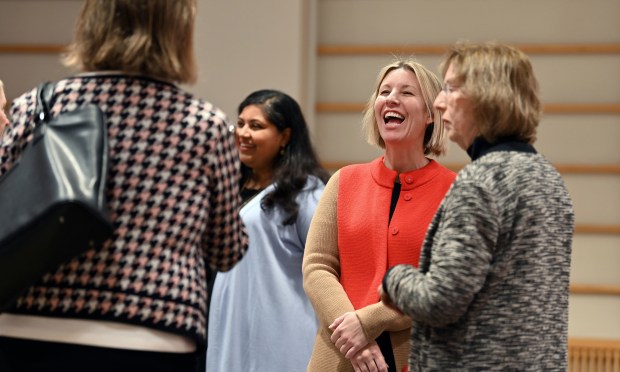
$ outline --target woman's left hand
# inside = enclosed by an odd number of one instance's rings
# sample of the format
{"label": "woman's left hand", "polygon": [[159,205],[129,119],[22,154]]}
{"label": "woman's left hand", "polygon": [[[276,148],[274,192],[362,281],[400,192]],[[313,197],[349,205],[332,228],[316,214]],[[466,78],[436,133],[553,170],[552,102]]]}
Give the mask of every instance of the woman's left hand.
{"label": "woman's left hand", "polygon": [[355,372],[388,372],[388,366],[380,349],[377,343],[373,341],[350,359]]}
{"label": "woman's left hand", "polygon": [[339,351],[348,359],[350,359],[359,351],[369,343],[361,324],[355,312],[347,312],[336,319],[328,328],[333,331],[331,336],[331,340]]}

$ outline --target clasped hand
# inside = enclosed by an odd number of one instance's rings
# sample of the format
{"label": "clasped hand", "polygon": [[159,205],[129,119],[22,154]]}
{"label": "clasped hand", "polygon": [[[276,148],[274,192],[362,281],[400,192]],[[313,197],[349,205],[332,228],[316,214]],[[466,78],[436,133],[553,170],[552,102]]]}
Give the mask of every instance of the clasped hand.
{"label": "clasped hand", "polygon": [[361,324],[355,312],[347,312],[336,319],[328,328],[333,331],[331,339],[335,346],[346,358],[350,360],[356,372],[363,371],[363,372],[370,371],[386,372],[388,368],[380,349],[375,341],[369,342],[365,334]]}

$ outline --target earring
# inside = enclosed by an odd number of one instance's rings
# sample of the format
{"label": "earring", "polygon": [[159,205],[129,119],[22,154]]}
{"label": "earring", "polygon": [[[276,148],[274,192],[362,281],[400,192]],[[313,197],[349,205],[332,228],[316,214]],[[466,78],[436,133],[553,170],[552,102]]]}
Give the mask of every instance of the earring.
{"label": "earring", "polygon": [[280,154],[282,157],[285,153],[285,146],[282,146],[280,150]]}

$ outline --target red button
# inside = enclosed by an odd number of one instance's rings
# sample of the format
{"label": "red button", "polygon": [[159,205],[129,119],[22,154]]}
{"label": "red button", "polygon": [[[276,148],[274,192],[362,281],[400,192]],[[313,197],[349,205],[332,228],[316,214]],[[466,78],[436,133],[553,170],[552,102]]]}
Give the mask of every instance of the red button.
{"label": "red button", "polygon": [[392,235],[397,235],[399,231],[398,228],[393,228],[392,231]]}
{"label": "red button", "polygon": [[412,195],[410,194],[405,194],[404,196],[404,200],[409,201],[412,199]]}
{"label": "red button", "polygon": [[406,176],[405,178],[405,182],[409,184],[413,183],[413,177],[411,176]]}

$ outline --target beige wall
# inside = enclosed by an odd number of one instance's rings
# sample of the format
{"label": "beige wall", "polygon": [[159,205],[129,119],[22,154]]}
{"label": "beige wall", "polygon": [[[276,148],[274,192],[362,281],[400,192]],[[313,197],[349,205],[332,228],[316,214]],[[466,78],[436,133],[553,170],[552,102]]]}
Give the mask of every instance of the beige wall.
{"label": "beige wall", "polygon": [[[237,103],[251,91],[260,88],[274,88],[284,90],[299,100],[313,128],[314,139],[321,158],[326,161],[366,161],[378,155],[379,151],[368,146],[360,136],[360,114],[313,112],[315,102],[364,102],[369,95],[378,69],[390,60],[390,56],[364,56],[358,57],[316,56],[316,44],[450,44],[460,39],[501,41],[518,44],[535,43],[620,43],[620,1],[612,0],[331,0],[199,0],[199,16],[197,28],[197,50],[201,75],[199,82],[189,89],[220,106],[234,119]],[[546,103],[620,103],[620,54],[604,55],[531,55],[540,82],[543,97]],[[541,124],[537,146],[553,163],[620,164],[620,114],[574,115],[545,115]],[[63,44],[71,40],[72,28],[82,0],[0,0],[0,43]],[[620,225],[620,177],[616,175],[571,175],[564,175],[575,204],[578,223]],[[575,238],[572,274],[573,283],[620,284],[620,236],[611,234],[578,234]],[[620,298],[611,296],[572,295],[570,312],[570,336],[620,338]],[[9,100],[43,80],[57,79],[71,73],[59,64],[57,55],[0,54],[0,79],[4,80]],[[442,162],[467,162],[465,154],[452,145],[449,155],[438,160]],[[440,57],[420,55],[419,60],[435,70]]]}
{"label": "beige wall", "polygon": [[[48,1],[0,0],[0,44],[65,44],[71,41],[73,26],[82,2],[69,0],[59,1]],[[41,81],[58,79],[70,73],[67,69],[62,66],[57,54],[0,54],[0,77],[4,82],[7,99],[11,100],[23,92],[32,88]]]}
{"label": "beige wall", "polygon": [[299,0],[264,0],[260,1],[238,0],[200,0],[199,15],[197,28],[198,40],[198,53],[202,75],[199,83],[194,90],[219,105],[230,115],[236,115],[237,104],[248,94],[256,89],[271,88],[278,89],[286,92],[298,100],[303,107],[309,107],[312,93],[308,75],[312,62],[308,56],[314,43],[313,35],[308,32],[310,15],[314,12],[315,1]]}

